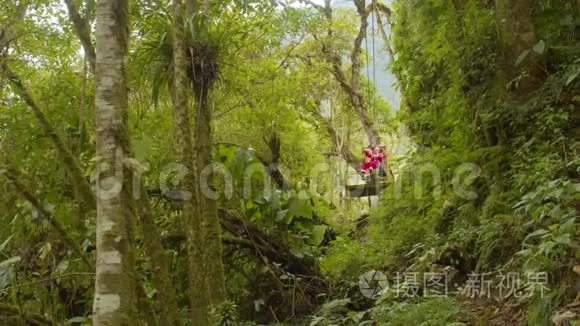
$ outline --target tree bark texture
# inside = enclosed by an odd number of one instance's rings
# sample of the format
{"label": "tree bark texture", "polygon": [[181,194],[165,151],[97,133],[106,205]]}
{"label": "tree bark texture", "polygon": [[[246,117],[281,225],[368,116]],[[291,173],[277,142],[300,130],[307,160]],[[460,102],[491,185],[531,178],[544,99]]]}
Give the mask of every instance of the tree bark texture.
{"label": "tree bark texture", "polygon": [[204,262],[204,253],[202,249],[201,221],[197,211],[195,168],[193,150],[193,138],[191,130],[191,117],[188,105],[188,78],[187,74],[188,64],[186,49],[185,32],[186,22],[184,18],[185,8],[182,0],[174,0],[173,5],[174,20],[173,33],[174,87],[173,94],[174,116],[178,149],[181,164],[187,169],[188,173],[182,184],[183,194],[183,220],[187,239],[189,282],[189,293],[191,309],[191,319],[192,325],[208,325],[209,321],[208,310],[209,301]]}
{"label": "tree bark texture", "polygon": [[82,45],[89,62],[91,69],[91,71],[95,72],[96,56],[95,49],[90,36],[90,28],[86,18],[81,17],[81,16],[74,0],[64,0],[68,10],[70,20],[73,24],[73,27]]}
{"label": "tree bark texture", "polygon": [[543,58],[544,57],[531,49],[538,43],[534,22],[532,16],[533,0],[496,0],[496,13],[499,26],[501,47],[504,53],[504,66],[509,80],[520,79],[513,88],[517,94],[524,95],[538,88],[542,83],[544,77]]}
{"label": "tree bark texture", "polygon": [[96,50],[96,143],[98,176],[97,181],[97,255],[95,293],[93,312],[93,325],[128,325],[134,323],[132,312],[134,308],[135,285],[133,275],[133,267],[130,263],[132,253],[129,217],[128,203],[123,200],[124,170],[124,162],[126,151],[126,118],[128,102],[127,96],[126,65],[128,30],[127,20],[128,4],[126,0],[99,0],[97,5]]}

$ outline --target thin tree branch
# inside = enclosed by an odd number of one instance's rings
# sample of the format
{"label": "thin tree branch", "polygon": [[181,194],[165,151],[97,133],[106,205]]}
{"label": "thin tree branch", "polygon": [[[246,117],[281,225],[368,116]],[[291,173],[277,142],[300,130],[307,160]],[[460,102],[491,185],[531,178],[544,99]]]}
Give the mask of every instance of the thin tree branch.
{"label": "thin tree branch", "polygon": [[304,39],[306,35],[302,35],[300,39],[290,48],[285,57],[280,63],[276,70],[280,69],[286,62],[289,58],[292,52],[301,44]]}
{"label": "thin tree branch", "polygon": [[22,283],[7,287],[0,290],[0,292],[4,292],[5,293],[10,290],[17,288],[26,286],[36,284],[52,281],[59,279],[66,278],[72,276],[84,276],[89,275],[94,277],[95,273],[89,272],[73,272],[71,273],[62,274],[60,275],[51,277],[37,280],[29,282]]}
{"label": "thin tree branch", "polygon": [[96,60],[96,55],[95,48],[92,42],[90,34],[90,27],[86,18],[81,17],[78,9],[74,1],[75,0],[64,0],[68,10],[70,20],[73,24],[74,29],[82,45],[88,59],[92,72],[96,71],[95,70]]}

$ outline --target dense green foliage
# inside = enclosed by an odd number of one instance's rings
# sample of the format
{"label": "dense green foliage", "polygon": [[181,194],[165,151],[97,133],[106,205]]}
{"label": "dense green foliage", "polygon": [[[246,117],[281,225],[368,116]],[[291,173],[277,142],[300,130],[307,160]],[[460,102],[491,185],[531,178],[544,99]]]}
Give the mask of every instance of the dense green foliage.
{"label": "dense green foliage", "polygon": [[[536,0],[529,12],[534,22],[536,42],[519,56],[514,66],[522,67],[532,55],[542,63],[541,83],[533,89],[522,90],[529,71],[509,72],[496,5],[492,0],[394,0],[389,11],[373,10],[373,28],[389,24],[387,51],[376,51],[375,56],[393,56],[388,71],[397,77],[402,108],[391,108],[377,93],[373,78],[361,77],[361,94],[389,152],[389,162],[394,174],[372,208],[365,200],[348,198],[344,188],[356,174],[345,162],[345,152],[359,153],[368,140],[331,58],[340,58],[340,68],[348,78],[354,69],[349,60],[359,28],[359,15],[351,8],[333,8],[330,22],[322,6],[306,1],[290,5],[284,1],[224,1],[211,1],[210,24],[203,35],[186,35],[192,46],[205,44],[194,56],[216,58],[217,81],[210,95],[218,212],[222,222],[227,301],[211,310],[212,323],[219,325],[465,325],[512,324],[549,325],[552,317],[563,312],[580,313],[567,305],[578,300],[580,176],[578,149],[580,110],[580,2]],[[66,9],[59,1],[40,0],[0,2],[0,84],[0,324],[35,324],[90,323],[93,292],[95,253],[96,211],[85,205],[63,158],[52,142],[55,134],[77,160],[85,179],[95,185],[95,79]],[[138,175],[140,195],[147,199],[164,246],[181,318],[188,319],[187,253],[179,194],[180,174],[173,116],[173,40],[170,1],[130,1],[130,40],[128,64],[129,102],[128,123],[132,157],[124,162]],[[469,297],[464,290],[470,273],[487,274],[495,281],[510,273],[525,275],[547,272],[549,290],[542,295],[497,297],[497,288],[488,296]],[[142,230],[135,229],[136,276],[157,314],[161,305],[153,275],[157,267],[146,248]],[[391,286],[370,299],[362,295],[359,280],[369,269],[383,272]],[[446,272],[450,286],[447,297],[425,297],[424,274]],[[396,276],[411,272],[419,274],[416,296],[400,296]],[[93,25],[96,0],[75,1],[83,18]],[[46,129],[23,95],[25,90],[34,100],[54,132]],[[13,21],[22,3],[31,4],[22,21]],[[198,28],[204,20],[194,14],[189,22]],[[63,236],[63,231],[81,248],[79,253]],[[23,87],[17,85],[8,70],[20,77]],[[14,39],[3,40],[9,30],[16,31]]]}
{"label": "dense green foliage", "polygon": [[[505,79],[494,7],[482,1],[467,1],[459,11],[451,1],[398,1],[396,9],[393,44],[397,58],[392,68],[402,77],[402,89],[408,101],[407,111],[401,112],[401,121],[407,125],[416,145],[398,170],[399,183],[386,189],[379,207],[372,212],[366,239],[363,244],[356,241],[337,240],[335,249],[326,260],[335,275],[342,277],[359,274],[371,268],[392,272],[416,271],[421,272],[437,271],[444,265],[453,265],[459,281],[469,271],[481,273],[517,272],[523,275],[544,270],[550,276],[551,294],[543,298],[513,299],[528,310],[528,320],[531,325],[547,324],[557,307],[573,299],[575,274],[571,271],[578,261],[578,181],[579,163],[577,151],[578,131],[578,82],[576,78],[580,68],[578,35],[572,21],[579,13],[570,3],[538,2],[533,10],[543,55],[546,61],[545,81],[539,89],[520,99],[510,94],[509,87],[514,81]],[[403,310],[397,317],[382,313],[378,319],[394,325],[414,324],[430,314],[427,307],[387,308],[381,303],[374,309]],[[475,164],[477,174],[465,182],[474,197],[466,199],[453,186],[453,179],[458,167],[465,163]],[[441,313],[447,313],[446,304],[433,303]],[[447,315],[434,318],[439,321],[447,320]]]}

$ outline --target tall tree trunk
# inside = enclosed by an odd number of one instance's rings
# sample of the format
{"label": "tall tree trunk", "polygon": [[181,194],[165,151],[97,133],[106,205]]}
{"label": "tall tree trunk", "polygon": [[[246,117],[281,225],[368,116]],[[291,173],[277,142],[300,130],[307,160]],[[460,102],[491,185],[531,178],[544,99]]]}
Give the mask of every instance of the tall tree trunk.
{"label": "tall tree trunk", "polygon": [[131,264],[132,249],[130,241],[132,237],[128,205],[122,190],[124,183],[124,161],[127,150],[126,143],[127,86],[125,77],[128,34],[127,15],[128,7],[127,0],[99,0],[97,5],[96,50],[96,142],[98,175],[97,180],[97,257],[93,325],[121,325],[135,323],[133,317],[135,286]]}
{"label": "tall tree trunk", "polygon": [[[132,224],[136,223],[136,218],[139,217],[141,230],[143,235],[145,248],[149,255],[152,267],[152,274],[158,293],[159,298],[158,302],[160,310],[163,316],[162,325],[179,325],[178,312],[178,306],[176,301],[174,288],[171,279],[164,251],[151,209],[149,201],[145,194],[134,201],[129,192],[133,185],[132,178],[125,178],[125,194],[132,203],[131,216]],[[89,26],[90,18],[88,14],[83,18],[80,14],[74,0],[65,0],[69,13],[69,17],[85,51],[82,98],[86,98],[86,64],[88,60],[94,73],[96,57],[95,50],[91,38]],[[144,290],[142,285],[138,283],[137,288],[138,303],[143,316],[150,326],[156,324],[156,318],[148,298],[143,296]],[[82,111],[84,107],[82,100],[79,116],[80,134],[80,146],[84,145],[83,136],[84,121]],[[130,147],[127,141],[125,147],[128,151]],[[134,172],[126,169],[128,173]],[[144,193],[141,189],[136,190]]]}
{"label": "tall tree trunk", "polygon": [[[535,53],[532,49],[538,42],[532,14],[534,0],[496,0],[496,13],[499,26],[501,47],[504,53],[504,67],[508,77],[511,81],[519,77],[519,81],[512,88],[516,94],[524,95],[538,88],[541,84],[544,77],[543,65],[544,66],[542,55]],[[523,55],[526,57],[521,59]]]}
{"label": "tall tree trunk", "polygon": [[265,164],[267,173],[270,175],[277,185],[280,190],[287,191],[291,189],[291,185],[285,178],[281,171],[279,169],[281,158],[281,141],[280,136],[278,132],[274,132],[268,139],[265,139],[271,154],[271,161],[260,160]]}
{"label": "tall tree trunk", "polygon": [[[196,105],[197,109],[195,131],[196,141],[195,143],[197,180],[199,200],[199,211],[202,222],[202,228],[204,255],[204,263],[206,272],[208,276],[206,279],[208,290],[208,296],[210,300],[210,305],[214,306],[219,304],[223,301],[225,294],[225,273],[223,263],[223,251],[221,241],[221,229],[219,219],[217,213],[217,207],[216,198],[210,198],[207,194],[207,190],[214,191],[212,173],[213,174],[211,152],[211,110],[208,101],[210,83],[203,83],[194,85],[197,100]],[[203,182],[204,178],[208,182]]]}
{"label": "tall tree trunk", "polygon": [[173,33],[174,76],[173,80],[174,86],[173,94],[174,106],[174,114],[177,142],[181,164],[190,172],[183,181],[182,188],[184,192],[183,201],[183,219],[187,237],[190,305],[191,305],[191,319],[192,325],[209,325],[208,307],[209,303],[208,291],[205,279],[212,276],[205,274],[202,248],[201,229],[201,221],[196,209],[197,203],[195,169],[193,153],[193,139],[191,129],[191,118],[188,106],[188,81],[187,77],[188,63],[186,52],[185,31],[186,24],[184,19],[185,7],[182,0],[174,0],[173,5],[174,20]]}
{"label": "tall tree trunk", "polygon": [[[172,282],[167,260],[158,229],[153,215],[151,206],[148,198],[141,198],[135,202],[134,214],[140,216],[141,229],[144,245],[149,255],[152,272],[152,276],[155,283],[158,294],[158,302],[160,307],[162,319],[159,324],[170,326],[181,325],[179,318],[179,310],[175,296],[175,291]],[[145,193],[144,188],[140,192]]]}
{"label": "tall tree trunk", "polygon": [[[190,48],[192,60],[193,89],[195,97],[196,110],[195,131],[195,153],[196,190],[198,206],[198,213],[201,220],[201,245],[204,250],[202,259],[206,275],[205,279],[207,291],[207,296],[210,309],[222,303],[225,297],[225,272],[223,262],[223,253],[220,221],[217,212],[217,205],[216,198],[209,198],[208,191],[214,193],[212,161],[212,141],[211,122],[212,114],[208,96],[217,76],[216,58],[209,56],[205,58],[196,58],[200,62],[195,62],[194,55],[196,49]],[[204,28],[209,30],[210,18],[210,0],[199,0],[199,7],[205,16]],[[189,0],[187,11],[192,14],[192,0]],[[206,46],[203,39],[198,46]],[[195,39],[196,31],[192,30]]]}

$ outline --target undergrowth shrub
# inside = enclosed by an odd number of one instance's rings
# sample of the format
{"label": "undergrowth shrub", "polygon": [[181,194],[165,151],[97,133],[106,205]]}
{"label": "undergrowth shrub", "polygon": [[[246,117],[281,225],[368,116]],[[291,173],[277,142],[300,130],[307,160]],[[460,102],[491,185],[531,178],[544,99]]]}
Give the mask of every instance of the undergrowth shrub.
{"label": "undergrowth shrub", "polygon": [[361,244],[358,240],[350,238],[346,236],[339,236],[331,244],[325,255],[321,260],[321,270],[335,281],[343,280],[354,275],[358,275],[365,271],[365,265],[367,265],[367,258],[365,255],[364,244]]}
{"label": "undergrowth shrub", "polygon": [[392,326],[406,326],[410,325],[431,326],[468,325],[464,323],[468,320],[469,314],[465,312],[462,306],[454,298],[434,298],[436,299],[422,300],[415,302],[398,302],[391,305],[383,305],[379,304],[371,310],[372,319],[377,325]]}

